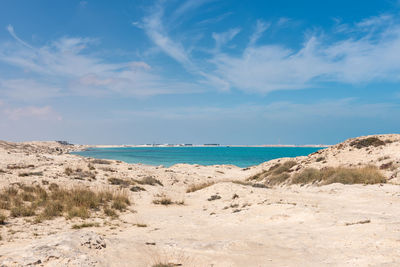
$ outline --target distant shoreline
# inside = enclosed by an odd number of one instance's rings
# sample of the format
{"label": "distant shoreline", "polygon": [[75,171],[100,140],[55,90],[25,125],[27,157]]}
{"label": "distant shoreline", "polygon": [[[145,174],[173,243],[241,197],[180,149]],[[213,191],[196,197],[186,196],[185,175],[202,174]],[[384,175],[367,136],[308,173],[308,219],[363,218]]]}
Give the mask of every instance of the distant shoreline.
{"label": "distant shoreline", "polygon": [[168,144],[157,144],[155,145],[85,145],[86,147],[103,148],[127,148],[154,147],[180,147],[184,148],[195,147],[301,147],[326,148],[332,146],[330,145],[321,144],[317,145],[190,145]]}

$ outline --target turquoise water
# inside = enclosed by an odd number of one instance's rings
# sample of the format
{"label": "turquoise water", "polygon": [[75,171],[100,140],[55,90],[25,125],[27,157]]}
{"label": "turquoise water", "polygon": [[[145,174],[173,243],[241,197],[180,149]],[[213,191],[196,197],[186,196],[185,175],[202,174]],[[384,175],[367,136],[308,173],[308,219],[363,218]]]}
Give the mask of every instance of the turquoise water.
{"label": "turquoise water", "polygon": [[183,163],[205,165],[211,165],[230,164],[242,167],[253,166],[272,159],[284,157],[288,157],[305,156],[321,149],[322,148],[302,147],[132,147],[125,147],[121,148],[91,148],[87,150],[73,153],[87,157],[120,160],[129,163],[140,163],[150,165],[163,165],[167,167],[179,163]]}

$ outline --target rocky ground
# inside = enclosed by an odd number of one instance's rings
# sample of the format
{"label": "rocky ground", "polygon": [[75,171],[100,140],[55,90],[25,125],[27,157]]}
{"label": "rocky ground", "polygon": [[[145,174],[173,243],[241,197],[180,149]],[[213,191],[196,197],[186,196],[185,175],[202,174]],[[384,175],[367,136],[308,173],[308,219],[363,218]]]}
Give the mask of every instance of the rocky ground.
{"label": "rocky ground", "polygon": [[[0,266],[156,266],[161,263],[171,266],[397,266],[400,262],[400,198],[399,185],[400,171],[400,135],[380,135],[352,139],[305,157],[276,159],[250,168],[241,168],[229,165],[217,166],[206,166],[179,164],[168,168],[84,158],[67,153],[84,147],[53,142],[12,143],[0,141],[0,188],[22,188],[26,186],[38,186],[50,192],[55,183],[61,188],[86,188],[98,192],[106,190],[123,193],[128,196],[131,204],[125,209],[117,210],[118,217],[105,215],[94,209],[88,218],[60,216],[44,220],[34,219],[39,215],[13,216],[7,208],[0,211],[5,217],[4,224],[0,226]],[[358,184],[346,185],[338,183],[328,184],[315,183],[293,184],[295,176],[310,168],[320,170],[338,167],[359,168],[372,165],[385,178],[384,182],[370,185]],[[280,183],[272,182],[280,166]]]}

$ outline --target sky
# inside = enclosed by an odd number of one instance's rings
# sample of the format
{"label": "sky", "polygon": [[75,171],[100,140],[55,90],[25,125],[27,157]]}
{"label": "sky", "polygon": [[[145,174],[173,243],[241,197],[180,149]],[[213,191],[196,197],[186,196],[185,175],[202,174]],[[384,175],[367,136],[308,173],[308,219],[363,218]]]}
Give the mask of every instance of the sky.
{"label": "sky", "polygon": [[258,144],[332,144],[364,134],[400,133],[400,0],[343,1],[293,0],[270,1],[176,0],[155,1],[145,0],[116,1],[96,0],[79,1],[71,0],[0,0],[0,139],[12,141],[43,140],[63,140],[83,144],[209,143],[253,145]]}

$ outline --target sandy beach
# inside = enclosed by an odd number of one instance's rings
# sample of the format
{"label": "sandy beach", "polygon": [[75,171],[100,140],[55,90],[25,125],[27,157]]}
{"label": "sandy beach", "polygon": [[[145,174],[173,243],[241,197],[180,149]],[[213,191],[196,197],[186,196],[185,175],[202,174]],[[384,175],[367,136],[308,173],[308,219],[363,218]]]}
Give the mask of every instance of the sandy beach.
{"label": "sandy beach", "polygon": [[[0,228],[0,266],[281,266],[398,266],[400,262],[400,197],[399,193],[400,163],[400,135],[373,136],[379,143],[358,142],[372,137],[359,137],[328,148],[306,157],[276,159],[259,165],[243,169],[232,165],[208,166],[178,164],[169,168],[126,163],[112,160],[101,161],[68,154],[85,147],[77,145],[63,145],[56,142],[30,142],[22,143],[0,142],[0,187],[4,189],[12,187],[23,190],[24,186],[38,186],[50,192],[53,183],[60,188],[86,188],[94,191],[109,190],[122,193],[130,199],[125,209],[116,210],[117,216],[106,216],[98,210],[93,210],[88,218],[69,217],[61,214],[50,219],[35,220],[41,209],[28,216],[12,216],[11,211],[5,208],[0,210],[6,218]],[[293,183],[305,169],[323,170],[327,168],[361,168],[374,165],[385,181],[372,184],[356,184],[328,183],[321,181],[306,183]],[[290,168],[284,171],[285,178],[278,183],[268,173],[290,161]]]}

